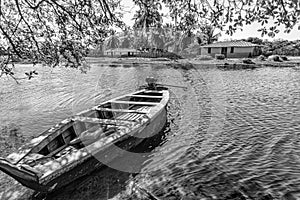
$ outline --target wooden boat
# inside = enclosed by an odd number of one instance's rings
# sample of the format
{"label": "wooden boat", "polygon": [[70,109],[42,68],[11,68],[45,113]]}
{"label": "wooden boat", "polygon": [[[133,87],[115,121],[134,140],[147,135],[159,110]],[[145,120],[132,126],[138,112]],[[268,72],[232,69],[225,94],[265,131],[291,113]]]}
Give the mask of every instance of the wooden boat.
{"label": "wooden boat", "polygon": [[167,112],[166,108],[169,98],[169,91],[164,87],[159,87],[150,79],[148,79],[148,85],[143,89],[102,103],[94,107],[62,121],[38,136],[22,147],[19,152],[10,154],[6,159],[0,158],[0,170],[14,178],[23,185],[36,191],[49,192],[68,184],[78,178],[83,176],[121,156],[122,151],[116,151],[119,149],[126,151],[138,145],[146,138],[150,138],[162,130],[166,124],[167,116]]}

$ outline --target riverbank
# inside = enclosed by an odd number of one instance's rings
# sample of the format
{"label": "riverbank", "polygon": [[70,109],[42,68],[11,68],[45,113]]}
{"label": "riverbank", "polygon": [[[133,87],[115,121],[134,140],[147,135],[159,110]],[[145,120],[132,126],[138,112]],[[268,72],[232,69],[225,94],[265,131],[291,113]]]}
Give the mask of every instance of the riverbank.
{"label": "riverbank", "polygon": [[[215,59],[209,60],[202,60],[195,58],[188,58],[176,60],[172,60],[167,58],[117,58],[103,57],[99,58],[91,57],[86,58],[87,62],[91,64],[96,63],[101,63],[105,64],[110,63],[117,66],[123,64],[127,65],[150,64],[163,64],[175,67],[175,68],[182,67],[191,67],[191,65],[201,65],[217,67],[226,68],[249,68],[272,67],[295,67],[300,66],[300,57],[288,57],[288,60],[286,61],[279,62],[267,60],[260,60],[256,58],[252,59],[239,58],[235,58],[220,60]],[[251,61],[251,64],[244,61],[246,60]]]}
{"label": "riverbank", "polygon": [[[116,196],[128,187],[132,181],[161,199],[297,199],[300,194],[299,190],[300,164],[297,160],[300,145],[298,137],[299,133],[299,84],[300,80],[299,71],[283,68],[266,67],[255,70],[217,70],[211,62],[225,63],[230,61],[201,61],[188,59],[175,61],[134,61],[137,65],[116,64],[119,67],[110,67],[111,61],[95,63],[87,73],[83,74],[75,70],[51,68],[39,66],[39,76],[29,81],[25,81],[18,85],[11,81],[7,81],[2,84],[0,122],[15,122],[27,138],[40,133],[63,119],[101,102],[131,91],[144,82],[146,77],[154,76],[164,84],[186,86],[185,90],[174,87],[170,88],[171,97],[168,109],[168,119],[169,125],[161,145],[156,148],[143,164],[142,172],[131,179],[130,174],[112,170],[98,171],[56,193],[54,198],[49,194],[46,199],[112,199],[119,200],[126,198]],[[34,199],[33,192],[19,184],[11,178],[0,172],[0,200],[20,199],[18,200]],[[189,70],[177,70],[173,67],[160,66],[159,64],[139,65],[138,62],[159,63],[202,63]],[[11,139],[10,135],[15,135],[15,127],[3,129],[3,138]],[[28,67],[19,65],[17,70],[24,71]],[[8,153],[15,150],[2,147]],[[8,145],[13,144],[7,140]],[[128,199],[134,198],[129,195]]]}
{"label": "riverbank", "polygon": [[[250,68],[273,67],[300,67],[300,57],[287,57],[286,61],[281,60],[280,62],[266,59],[267,60],[261,60],[258,58],[254,58],[250,59],[246,58],[227,58],[222,60],[214,59],[201,59],[201,55],[200,57],[188,58],[179,59],[159,58],[153,58],[131,57],[124,58],[116,57],[85,57],[87,63],[92,64],[109,64],[113,67],[117,67],[118,65],[122,65],[126,67],[135,66],[141,64],[158,64],[156,65],[162,64],[170,66],[175,68],[190,68],[194,65],[199,65],[217,67],[221,68],[236,69]],[[17,62],[14,64],[34,64],[27,60],[25,61]]]}

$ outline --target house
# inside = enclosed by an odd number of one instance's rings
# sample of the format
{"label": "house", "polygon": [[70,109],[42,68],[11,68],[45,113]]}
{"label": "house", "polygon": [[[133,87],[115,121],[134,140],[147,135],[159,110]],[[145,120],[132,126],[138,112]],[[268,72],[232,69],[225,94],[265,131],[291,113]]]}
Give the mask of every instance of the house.
{"label": "house", "polygon": [[200,54],[203,55],[210,55],[214,58],[216,54],[224,54],[226,58],[234,58],[249,57],[256,56],[260,55],[261,51],[261,45],[255,44],[249,42],[243,41],[226,41],[222,42],[218,42],[202,46],[201,47]]}
{"label": "house", "polygon": [[118,48],[114,49],[109,49],[104,51],[104,56],[118,57],[125,56],[132,56],[140,54],[140,51],[139,51],[135,49],[127,48]]}

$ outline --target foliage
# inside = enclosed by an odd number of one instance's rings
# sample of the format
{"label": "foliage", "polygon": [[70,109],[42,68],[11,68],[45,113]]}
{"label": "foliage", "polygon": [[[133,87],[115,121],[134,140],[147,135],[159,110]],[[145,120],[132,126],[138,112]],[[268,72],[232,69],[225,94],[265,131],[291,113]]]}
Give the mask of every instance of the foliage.
{"label": "foliage", "polygon": [[215,59],[220,60],[224,60],[225,59],[225,55],[223,54],[216,54],[215,57]]}
{"label": "foliage", "polygon": [[291,41],[285,40],[274,40],[273,42],[267,41],[265,41],[261,44],[263,45],[262,50],[262,54],[266,56],[272,55],[277,55],[296,56],[300,56],[300,40]]}
{"label": "foliage", "polygon": [[282,62],[283,61],[281,57],[278,55],[273,55],[269,56],[267,60],[269,61]]}
{"label": "foliage", "polygon": [[133,40],[132,36],[129,31],[130,30],[125,29],[127,30],[124,30],[124,32],[123,36],[122,36],[118,39],[120,39],[120,48],[130,48]]}
{"label": "foliage", "polygon": [[146,47],[147,47],[151,46],[149,45],[147,33],[146,34],[142,31],[138,30],[134,30],[134,34],[133,32],[134,38],[133,44],[132,46],[137,49]]}
{"label": "foliage", "polygon": [[133,0],[136,5],[138,5],[139,9],[136,13],[133,19],[135,20],[135,24],[134,24],[133,28],[142,28],[146,30],[147,33],[149,27],[152,27],[158,24],[161,24],[162,20],[162,16],[159,12],[159,11],[162,7],[160,1],[156,1],[138,0]]}
{"label": "foliage", "polygon": [[[53,67],[63,63],[67,66],[77,68],[84,64],[84,58],[87,54],[90,47],[96,48],[109,34],[112,26],[125,27],[120,19],[122,15],[121,0],[89,0],[85,1],[69,0],[0,0],[0,53],[4,58],[0,66],[1,75],[16,77],[9,63],[13,60],[20,59],[20,60],[29,59],[35,64],[40,62]],[[289,33],[297,24],[300,18],[300,2],[296,0],[226,0],[222,1],[212,0],[201,0],[197,1],[183,0],[132,0],[139,8],[134,18],[135,22],[134,28],[140,28],[144,33],[140,34],[132,46],[136,46],[145,40],[145,45],[168,48],[172,48],[174,52],[182,52],[191,42],[183,41],[189,39],[183,35],[199,30],[205,34],[201,37],[197,35],[198,43],[209,43],[215,41],[217,37],[216,30],[224,31],[228,34],[233,34],[237,29],[241,29],[245,25],[257,21],[261,24],[260,31],[263,35],[267,34],[273,38],[279,31],[278,27],[282,24],[285,28],[285,32]],[[165,30],[165,36],[161,36],[160,31],[148,33],[150,28],[163,26],[161,9],[164,5],[169,11],[168,15],[172,20],[172,24],[165,24],[174,31],[172,39],[166,39],[168,34]],[[278,53],[291,52],[295,55],[299,54],[299,44],[287,44],[283,46],[274,47],[273,45],[267,46],[268,52],[280,49]],[[126,37],[120,45],[128,46],[130,39]],[[184,31],[178,35],[174,35],[175,31]],[[271,19],[275,24],[267,24]],[[254,44],[262,41],[253,40]],[[113,42],[110,46],[118,46]]]}
{"label": "foliage", "polygon": [[150,46],[154,48],[160,49],[164,49],[164,42],[166,38],[165,35],[164,30],[160,27],[156,28],[152,28],[150,32],[150,39],[149,37],[150,42]]}
{"label": "foliage", "polygon": [[102,56],[103,54],[104,49],[104,45],[105,44],[101,43],[99,44],[94,48],[90,48],[88,52],[88,55],[87,56],[95,57]]}
{"label": "foliage", "polygon": [[220,32],[216,33],[216,28],[209,24],[205,23],[199,27],[200,32],[200,36],[198,40],[199,43],[204,44],[210,44],[214,42],[218,41],[218,40],[221,35],[221,33]]}
{"label": "foliage", "polygon": [[[179,24],[180,28],[183,29],[189,30],[196,27],[197,22],[210,21],[212,26],[226,31],[229,35],[246,24],[250,24],[255,21],[257,21],[261,24],[262,28],[259,30],[263,35],[268,34],[269,36],[273,36],[279,32],[278,26],[283,25],[285,26],[285,32],[290,32],[293,27],[299,22],[300,12],[299,13],[300,3],[296,0],[284,0],[286,1],[278,0],[234,0],[236,1],[229,0],[219,1],[215,0],[211,1],[207,0],[192,1],[188,0],[177,1],[169,0],[162,0],[168,7],[171,16],[176,16],[176,20],[179,20]],[[274,26],[267,27],[269,20],[274,20]]]}
{"label": "foliage", "polygon": [[284,40],[280,39],[272,41],[265,40],[263,41],[262,39],[255,37],[250,37],[246,39],[244,39],[244,40],[252,43],[261,45],[262,49],[262,53],[264,56],[277,55],[296,56],[300,56],[300,40],[291,41],[287,40]]}
{"label": "foliage", "polygon": [[114,24],[121,26],[122,22],[119,19],[120,13],[114,12],[119,5],[119,0],[91,0],[87,1],[47,0],[2,0],[0,3],[0,49],[4,49],[5,53],[5,61],[1,63],[0,68],[2,72],[0,75],[4,75],[15,76],[10,71],[10,67],[8,64],[12,61],[13,57],[17,57],[22,60],[29,59],[35,64],[40,62],[53,67],[58,65],[64,63],[69,67],[77,68],[83,64],[84,56],[86,56],[89,46],[95,46],[103,41],[103,38],[107,36],[110,27]]}
{"label": "foliage", "polygon": [[27,140],[21,133],[20,128],[18,125],[11,123],[11,124],[4,126],[1,127],[0,132],[0,156],[2,156],[2,157],[6,156],[12,151],[16,150],[26,142]]}
{"label": "foliage", "polygon": [[266,59],[267,58],[263,55],[261,55],[257,57],[257,60],[261,61],[265,61]]}
{"label": "foliage", "polygon": [[213,60],[213,57],[209,55],[200,55],[196,57],[196,60]]}
{"label": "foliage", "polygon": [[245,40],[245,41],[255,44],[256,44],[260,45],[263,44],[263,40],[259,38],[255,37],[250,37]]}
{"label": "foliage", "polygon": [[119,38],[115,33],[113,30],[111,34],[105,41],[105,49],[114,49],[119,47],[120,46],[120,42]]}

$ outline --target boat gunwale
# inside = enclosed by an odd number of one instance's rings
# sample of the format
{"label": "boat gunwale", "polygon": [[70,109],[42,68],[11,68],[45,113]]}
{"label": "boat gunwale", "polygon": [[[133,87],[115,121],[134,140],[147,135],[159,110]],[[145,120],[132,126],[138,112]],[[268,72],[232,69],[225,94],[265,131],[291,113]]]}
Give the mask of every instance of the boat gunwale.
{"label": "boat gunwale", "polygon": [[[81,158],[79,162],[78,161],[69,163],[63,167],[69,167],[71,168],[65,171],[67,171],[86,161],[88,159],[94,156],[92,155],[98,153],[102,150],[105,149],[113,144],[122,140],[124,140],[124,137],[129,137],[129,135],[135,135],[131,133],[134,132],[138,133],[142,131],[147,125],[149,123],[156,118],[167,104],[169,99],[169,91],[167,91],[163,93],[163,94],[161,102],[151,108],[150,112],[147,114],[152,115],[152,117],[148,116],[149,117],[149,121],[147,121],[147,123],[140,124],[136,124],[136,126],[132,127],[129,132],[125,132],[120,136],[112,141],[105,144],[105,145],[101,146],[100,150],[99,147],[97,152],[93,151],[93,153],[89,153],[93,150],[89,150],[87,149],[93,145],[98,145],[95,143],[100,143],[101,139],[89,145],[84,147],[85,148],[78,150],[88,152],[85,156]],[[63,174],[63,168],[60,168],[53,173],[49,174],[46,176],[41,177],[41,181],[46,185],[49,181],[50,182],[61,174]],[[96,107],[100,106],[111,101],[111,100],[102,103],[97,106]],[[49,176],[55,177],[48,180]],[[123,96],[120,96],[115,99],[119,98],[122,98]],[[154,107],[157,107],[157,109],[153,110]],[[59,175],[58,171],[62,171]],[[90,110],[91,109],[87,110],[86,111],[86,112]],[[127,96],[125,94],[124,97]],[[139,92],[141,91],[136,91]],[[103,137],[102,140],[104,139]]]}
{"label": "boat gunwale", "polygon": [[[58,135],[62,134],[62,132],[73,126],[74,123],[73,118],[84,114],[97,109],[97,108],[108,103],[113,103],[118,99],[126,97],[133,97],[139,93],[146,92],[162,93],[162,96],[153,96],[149,95],[149,98],[161,98],[161,101],[156,103],[153,106],[149,105],[150,109],[147,111],[139,114],[147,116],[148,120],[140,124],[136,123],[134,126],[129,128],[129,131],[124,132],[122,135],[116,138],[102,146],[100,151],[106,148],[116,142],[123,140],[124,136],[134,135],[140,132],[157,117],[166,106],[169,100],[169,91],[167,90],[158,91],[154,90],[143,89],[127,94],[102,102],[96,106],[82,111],[71,117],[67,118],[56,124],[52,126],[38,135],[26,144],[25,143],[23,151],[30,150],[19,160],[21,161],[25,159],[25,157],[32,153],[32,148],[39,145],[53,135],[53,134]],[[72,169],[78,165],[84,162],[93,155],[88,152],[85,156],[81,157],[81,159],[73,161],[62,167],[45,176],[48,173],[44,173],[39,179],[40,184],[44,185],[50,182],[55,179],[61,174],[65,173],[64,166],[69,168],[67,171]],[[78,150],[83,153],[89,151],[86,149],[90,145]],[[43,137],[40,141],[34,144],[33,140],[38,138]],[[116,109],[111,112],[119,112],[116,110],[120,110],[122,112],[123,109]],[[141,95],[144,99],[148,97],[148,95]],[[129,109],[132,113],[141,111],[130,110]],[[22,163],[17,165],[23,165]],[[115,135],[118,131],[114,133]],[[100,142],[99,140],[95,142]],[[147,104],[148,102],[144,102]],[[56,138],[56,136],[52,138]],[[92,143],[92,145],[96,143]]]}

